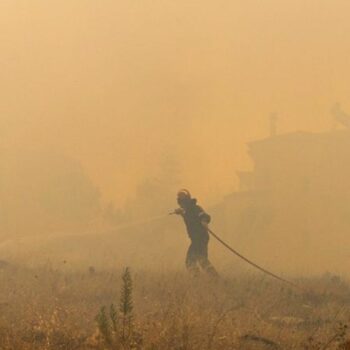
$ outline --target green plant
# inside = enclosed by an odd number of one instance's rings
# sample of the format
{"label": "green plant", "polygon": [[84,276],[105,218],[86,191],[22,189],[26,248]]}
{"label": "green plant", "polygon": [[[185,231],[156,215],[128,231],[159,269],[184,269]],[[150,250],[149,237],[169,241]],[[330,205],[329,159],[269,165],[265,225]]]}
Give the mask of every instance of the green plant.
{"label": "green plant", "polygon": [[121,336],[123,341],[127,340],[131,336],[132,332],[133,324],[133,286],[131,274],[129,268],[126,268],[123,274],[122,279],[123,282],[121,292],[119,308],[121,314],[122,320],[122,331]]}
{"label": "green plant", "polygon": [[126,268],[123,273],[122,278],[122,285],[119,303],[119,315],[117,309],[114,304],[110,304],[109,313],[107,314],[105,305],[101,308],[96,318],[99,332],[106,346],[107,346],[111,349],[118,349],[122,343],[127,348],[133,341],[133,294],[132,296],[133,289],[132,276],[129,268]]}
{"label": "green plant", "polygon": [[110,309],[110,317],[113,330],[116,334],[118,327],[118,314],[116,309],[114,305],[115,304],[111,304]]}
{"label": "green plant", "polygon": [[98,327],[100,333],[102,337],[107,345],[112,345],[114,340],[113,337],[111,329],[111,323],[106,313],[106,309],[104,305],[100,310],[96,318],[96,320]]}

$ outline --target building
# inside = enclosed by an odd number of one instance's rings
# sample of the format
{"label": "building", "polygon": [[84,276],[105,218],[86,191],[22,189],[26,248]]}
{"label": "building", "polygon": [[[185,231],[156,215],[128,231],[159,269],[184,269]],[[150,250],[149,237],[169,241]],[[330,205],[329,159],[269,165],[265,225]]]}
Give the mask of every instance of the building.
{"label": "building", "polygon": [[300,132],[278,135],[249,143],[248,150],[253,163],[252,171],[238,171],[240,183],[239,190],[226,197],[216,210],[218,220],[221,224],[220,229],[226,239],[245,251],[262,258],[268,264],[283,263],[283,267],[290,262],[291,257],[298,257],[303,267],[316,255],[330,269],[337,270],[339,257],[350,259],[350,254],[345,247],[350,246],[350,131],[346,129],[320,133]]}

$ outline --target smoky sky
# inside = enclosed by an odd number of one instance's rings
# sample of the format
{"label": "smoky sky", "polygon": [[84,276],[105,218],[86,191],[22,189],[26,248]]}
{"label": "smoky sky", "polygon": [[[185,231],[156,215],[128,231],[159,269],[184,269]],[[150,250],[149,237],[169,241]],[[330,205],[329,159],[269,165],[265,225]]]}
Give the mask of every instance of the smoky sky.
{"label": "smoky sky", "polygon": [[142,179],[154,176],[158,165],[164,155],[175,157],[182,168],[181,184],[208,200],[215,200],[238,187],[235,171],[251,167],[246,150],[246,142],[269,136],[269,115],[274,112],[278,115],[277,131],[281,133],[297,130],[322,131],[334,127],[330,107],[339,101],[345,110],[350,110],[349,89],[350,75],[349,0],[265,0],[178,1],[156,0],[76,0],[72,1],[40,0],[2,0],[0,4],[0,63],[1,69],[0,92],[0,147],[10,153],[20,149],[43,149],[64,154],[78,160],[106,199],[121,203],[135,191],[135,187]]}

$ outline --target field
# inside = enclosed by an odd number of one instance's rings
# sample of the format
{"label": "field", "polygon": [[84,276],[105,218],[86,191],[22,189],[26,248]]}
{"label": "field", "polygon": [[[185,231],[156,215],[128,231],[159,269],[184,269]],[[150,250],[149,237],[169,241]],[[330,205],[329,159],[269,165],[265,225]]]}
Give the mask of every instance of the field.
{"label": "field", "polygon": [[224,274],[219,280],[212,280],[204,276],[192,280],[185,272],[168,271],[152,272],[131,269],[129,274],[124,269],[103,271],[91,267],[83,271],[61,271],[48,265],[31,269],[18,266],[4,265],[0,271],[0,350],[44,349],[199,349],[350,349],[346,327],[350,322],[350,286],[337,276],[327,275],[317,278],[295,280],[303,289],[293,289],[260,274],[240,275]]}

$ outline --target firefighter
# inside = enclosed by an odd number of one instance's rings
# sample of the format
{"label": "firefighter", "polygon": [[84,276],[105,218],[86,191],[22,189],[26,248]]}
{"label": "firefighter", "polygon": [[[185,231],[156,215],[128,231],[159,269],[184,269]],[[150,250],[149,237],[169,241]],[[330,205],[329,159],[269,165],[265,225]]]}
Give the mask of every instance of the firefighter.
{"label": "firefighter", "polygon": [[177,201],[180,207],[175,210],[175,214],[182,216],[184,220],[189,238],[190,238],[191,242],[186,258],[186,267],[195,277],[200,273],[200,268],[212,276],[217,276],[217,273],[215,269],[208,259],[208,245],[209,239],[208,226],[212,218],[197,204],[197,200],[191,197],[190,192],[184,189],[178,192],[177,197]]}

